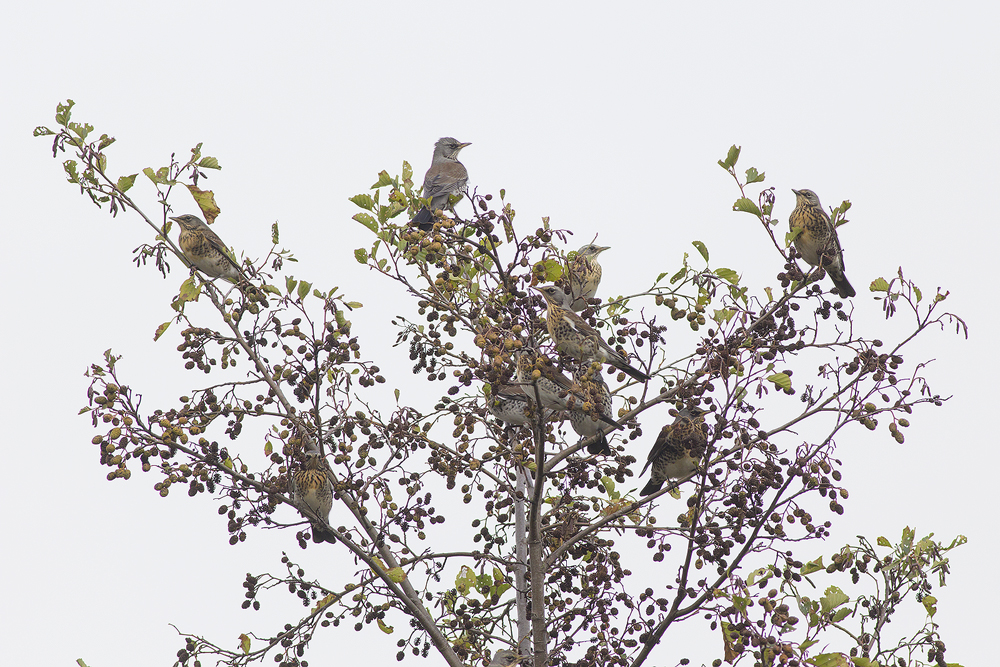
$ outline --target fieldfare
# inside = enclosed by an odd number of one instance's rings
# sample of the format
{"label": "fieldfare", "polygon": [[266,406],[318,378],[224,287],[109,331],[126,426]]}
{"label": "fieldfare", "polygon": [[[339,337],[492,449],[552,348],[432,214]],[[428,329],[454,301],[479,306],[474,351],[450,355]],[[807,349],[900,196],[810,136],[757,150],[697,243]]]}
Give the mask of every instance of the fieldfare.
{"label": "fieldfare", "polygon": [[648,381],[651,376],[629,365],[627,357],[610,347],[595,329],[588,324],[578,315],[562,305],[565,295],[560,287],[553,285],[548,285],[537,289],[547,301],[546,321],[549,334],[557,348],[570,356],[583,362],[596,361],[607,362],[638,381],[643,382]]}
{"label": "fieldfare", "polygon": [[[308,452],[302,466],[293,476],[293,488],[296,502],[301,503],[328,524],[333,501],[333,487],[325,459],[317,452]],[[313,543],[325,542],[337,543],[330,531],[325,525],[310,519]]]}
{"label": "fieldfare", "polygon": [[513,651],[508,649],[501,649],[494,654],[488,667],[511,667],[525,657],[520,655]]}
{"label": "fieldfare", "polygon": [[651,479],[640,492],[643,497],[659,490],[665,481],[686,476],[697,468],[705,452],[707,444],[707,436],[704,423],[704,411],[697,408],[688,408],[680,411],[673,423],[663,426],[648,456],[647,461],[640,475],[644,474],[652,466]]}
{"label": "fieldfare", "polygon": [[[491,392],[487,399],[487,409],[492,415],[500,420],[508,427],[522,426],[531,424],[536,415],[531,406],[533,402],[525,393],[520,386],[505,384],[491,387]],[[544,409],[544,418],[547,422],[554,412],[550,409]]]}
{"label": "fieldfare", "polygon": [[263,295],[250,286],[250,282],[240,266],[234,259],[230,250],[221,239],[208,225],[195,215],[187,214],[169,218],[178,223],[180,230],[178,243],[187,261],[211,279],[221,278],[239,286],[246,296],[255,298],[266,305]]}
{"label": "fieldfare", "polygon": [[594,298],[602,277],[602,268],[597,259],[598,255],[609,248],[609,246],[601,246],[590,243],[581,247],[568,265],[568,281],[573,299],[571,309],[578,312],[584,310],[588,305],[588,300]]}
{"label": "fieldfare", "polygon": [[468,173],[465,167],[458,159],[459,152],[471,143],[464,143],[450,137],[443,137],[436,142],[431,165],[425,175],[421,197],[430,199],[430,206],[424,206],[409,223],[426,232],[433,228],[434,210],[448,208],[449,197],[454,194],[463,195],[467,189]]}
{"label": "fieldfare", "polygon": [[[574,378],[577,384],[589,398],[591,403],[596,405],[597,411],[593,413],[611,418],[612,414],[612,398],[609,388],[601,376],[599,367],[592,367],[575,373]],[[588,411],[579,408],[571,411],[570,416],[571,425],[574,431],[583,438],[589,438],[599,435],[599,439],[587,447],[588,453],[593,454],[611,455],[612,451],[605,434],[608,429]]]}
{"label": "fieldfare", "polygon": [[[516,352],[516,379],[525,395],[534,402],[536,394],[536,388],[543,408],[554,410],[569,410],[580,409],[589,412],[594,412],[588,395],[553,366],[548,358],[543,355],[538,355],[533,349],[524,349]],[[599,420],[617,429],[622,429],[621,425],[606,415],[598,414]]]}
{"label": "fieldfare", "polygon": [[846,278],[843,255],[837,232],[832,224],[828,214],[824,211],[816,194],[809,189],[797,190],[793,189],[796,199],[796,205],[789,217],[790,231],[798,227],[802,230],[793,241],[796,249],[806,262],[812,266],[822,266],[830,276],[839,295],[843,298],[853,297],[857,293]]}

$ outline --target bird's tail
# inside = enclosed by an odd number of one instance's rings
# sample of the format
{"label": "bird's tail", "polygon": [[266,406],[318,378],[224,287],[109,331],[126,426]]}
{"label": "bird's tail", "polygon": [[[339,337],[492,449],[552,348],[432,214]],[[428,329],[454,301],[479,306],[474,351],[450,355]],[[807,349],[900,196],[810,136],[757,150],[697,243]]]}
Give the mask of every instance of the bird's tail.
{"label": "bird's tail", "polygon": [[335,544],[336,542],[333,536],[327,528],[316,523],[311,524],[312,539],[314,543],[321,543],[326,542]]}
{"label": "bird's tail", "polygon": [[652,478],[643,488],[640,492],[640,496],[645,496],[649,495],[658,491],[662,488],[663,481],[656,481]]}
{"label": "bird's tail", "polygon": [[413,219],[409,221],[408,225],[417,227],[423,231],[429,231],[433,228],[434,216],[431,210],[427,206],[423,206],[418,212]]}
{"label": "bird's tail", "polygon": [[848,298],[856,296],[856,292],[852,285],[848,281],[846,277],[842,272],[836,275],[832,272],[829,272],[832,280],[839,294],[843,298]]}
{"label": "bird's tail", "polygon": [[603,432],[599,432],[599,439],[586,447],[589,454],[596,455],[611,455],[612,451],[606,436]]}
{"label": "bird's tail", "polygon": [[646,382],[650,380],[651,376],[631,366],[624,359],[612,364],[617,368],[639,382]]}

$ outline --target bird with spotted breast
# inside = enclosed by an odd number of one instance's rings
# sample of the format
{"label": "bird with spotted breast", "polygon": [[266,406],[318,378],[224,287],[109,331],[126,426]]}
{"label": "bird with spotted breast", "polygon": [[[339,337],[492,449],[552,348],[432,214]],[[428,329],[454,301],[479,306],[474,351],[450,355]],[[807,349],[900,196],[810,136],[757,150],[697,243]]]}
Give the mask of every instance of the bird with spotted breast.
{"label": "bird with spotted breast", "polygon": [[211,279],[221,278],[239,287],[246,296],[262,302],[266,305],[266,301],[261,293],[250,285],[250,281],[222,239],[199,217],[189,214],[169,218],[178,223],[180,228],[178,244],[185,258],[192,265]]}
{"label": "bird with spotted breast", "polygon": [[458,154],[465,147],[470,146],[471,142],[460,142],[451,137],[442,137],[435,144],[431,165],[427,171],[423,182],[422,197],[430,200],[430,206],[423,206],[409,224],[414,225],[426,232],[433,228],[435,210],[448,208],[450,195],[462,195],[467,191],[468,173],[466,168],[458,159]]}
{"label": "bird with spotted breast", "polygon": [[[529,347],[516,352],[516,371],[515,378],[524,394],[534,403],[536,395],[536,388],[543,408],[555,410],[571,410],[578,409],[591,411],[588,395],[551,364],[550,360]],[[616,429],[622,429],[622,425],[605,415],[597,415],[600,421]]]}
{"label": "bird with spotted breast", "polygon": [[[325,458],[317,452],[308,452],[302,465],[295,473],[293,477],[293,488],[295,501],[306,507],[328,524],[333,501],[333,485]],[[319,522],[310,519],[313,542],[318,543],[323,542],[336,543],[335,539],[328,528]]]}
{"label": "bird with spotted breast", "polygon": [[565,295],[561,288],[555,285],[547,285],[536,289],[545,299],[547,303],[546,322],[549,334],[557,349],[582,362],[597,361],[609,363],[637,381],[644,382],[652,378],[648,374],[631,366],[626,356],[609,346],[597,331],[571,310],[563,306]]}
{"label": "bird with spotted breast", "polygon": [[511,667],[517,663],[525,657],[520,655],[514,651],[507,649],[502,649],[495,652],[490,662],[488,667]]}
{"label": "bird with spotted breast", "polygon": [[645,474],[646,470],[652,468],[650,480],[640,492],[642,497],[659,491],[666,480],[684,477],[697,469],[705,453],[707,442],[703,410],[693,407],[682,409],[673,422],[663,427],[650,451],[645,465],[640,475]]}
{"label": "bird with spotted breast", "polygon": [[[602,378],[599,363],[574,372],[574,379],[576,383],[595,406],[599,414],[610,418],[612,414],[612,398],[609,388]],[[590,454],[610,455],[612,452],[606,434],[608,428],[604,425],[589,412],[580,408],[570,411],[570,420],[573,430],[584,439],[600,436],[595,442],[588,445],[587,449]]]}
{"label": "bird with spotted breast", "polygon": [[[532,407],[533,402],[522,390],[520,386],[508,384],[499,384],[491,387],[491,391],[487,396],[487,411],[505,424],[505,430],[518,426],[530,425],[537,414]],[[553,416],[553,410],[546,408],[544,412],[544,418],[547,422]]]}
{"label": "bird with spotted breast", "polygon": [[609,246],[600,246],[593,243],[589,243],[581,247],[568,263],[567,272],[572,300],[571,310],[579,312],[587,308],[589,299],[594,298],[602,277],[602,268],[597,259],[598,255],[610,248]]}
{"label": "bird with spotted breast", "polygon": [[846,277],[842,250],[837,232],[828,215],[824,210],[816,193],[808,189],[792,190],[796,197],[796,205],[789,218],[790,232],[800,227],[801,231],[793,240],[795,248],[807,263],[814,267],[822,265],[831,278],[838,294],[843,298],[853,297],[857,294]]}

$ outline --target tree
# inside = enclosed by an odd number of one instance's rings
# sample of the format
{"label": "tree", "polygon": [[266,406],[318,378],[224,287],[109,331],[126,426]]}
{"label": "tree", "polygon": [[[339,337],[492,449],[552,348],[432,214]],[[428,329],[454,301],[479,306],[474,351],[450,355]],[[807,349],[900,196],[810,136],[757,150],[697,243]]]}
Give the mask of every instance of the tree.
{"label": "tree", "polygon": [[[660,642],[700,614],[720,633],[720,656],[714,663],[850,665],[946,663],[934,616],[933,575],[944,586],[948,551],[964,541],[961,535],[947,546],[906,528],[898,545],[882,537],[844,546],[829,559],[801,555],[810,540],[825,537],[849,492],[842,484],[836,443],[860,427],[875,430],[881,421],[899,443],[912,410],[944,402],[923,377],[924,362],[904,362],[904,347],[933,326],[967,332],[961,318],[941,310],[947,291],[928,299],[902,274],[870,284],[888,318],[914,317],[908,332],[888,344],[857,331],[850,303],[830,297],[821,267],[803,269],[790,242],[775,235],[773,187],[749,195],[765,178],[753,167],[737,175],[737,146],[719,164],[736,180],[741,195],[732,208],[752,214],[784,262],[775,286],[746,286],[735,269],[711,267],[708,247],[695,240],[696,255],[634,294],[590,302],[580,316],[653,378],[647,382],[558,353],[548,335],[540,299],[527,287],[566,283],[568,230],[519,224],[506,195],[468,195],[475,212],[468,220],[439,213],[428,232],[404,223],[421,206],[406,162],[399,177],[382,172],[369,193],[350,198],[374,240],[353,256],[415,306],[421,321],[399,317],[392,322],[435,401],[428,407],[379,404],[377,386],[408,375],[402,368],[384,372],[365,357],[348,315],[362,305],[350,295],[278,274],[292,254],[280,248],[277,224],[265,259],[243,259],[239,290],[222,289],[196,270],[180,284],[170,319],[155,330],[157,340],[178,324],[184,368],[207,375],[174,405],[144,410],[112,351],[91,367],[87,412],[99,434],[93,438],[109,480],[129,480],[136,467],[158,479],[152,487],[163,497],[179,486],[218,498],[234,547],[262,528],[283,528],[303,548],[333,549],[352,558],[357,570],[324,572],[314,581],[285,553],[282,573],[247,575],[245,608],[259,608],[263,594],[282,586],[309,608],[301,618],[228,650],[199,634],[185,634],[178,665],[196,665],[204,655],[242,666],[275,654],[281,665],[301,665],[314,632],[354,620],[355,630],[372,623],[398,639],[399,658],[438,651],[450,665],[482,664],[501,647],[516,648],[527,664],[642,665],[649,656],[687,664]],[[214,193],[198,185],[220,162],[194,147],[188,160],[142,171],[158,188],[159,222],[127,194],[139,174],[111,177],[105,151],[115,140],[71,119],[71,101],[57,106],[57,130],[36,127],[35,136],[53,136],[53,156],[69,150],[65,173],[98,206],[137,215],[155,231],[134,259],[170,278],[171,261],[189,262],[169,235],[178,184],[192,194],[208,224],[220,213]],[[703,414],[704,453],[697,468],[644,497],[631,490],[650,437],[680,410]],[[594,372],[606,375],[623,429],[608,454],[590,454],[601,434],[574,443],[565,425],[571,409],[592,420],[601,416]],[[317,453],[334,497],[329,519],[294,493],[294,477]],[[544,359],[576,377],[566,410],[540,410],[540,374],[553,372]],[[911,597],[928,612],[924,626],[900,639],[886,629],[891,616]],[[498,423],[488,411],[512,382],[522,390],[524,425]],[[185,305],[205,297],[215,309],[215,322],[193,321]],[[518,384],[513,378],[516,361],[527,347],[542,353]],[[683,497],[683,509],[665,523],[654,514],[659,507],[671,513]],[[283,504],[295,509],[299,519],[288,523],[276,512]],[[827,575],[831,582],[820,597],[805,593]],[[849,202],[832,210],[834,224],[844,224]],[[632,576],[637,567],[655,574],[655,582]]]}

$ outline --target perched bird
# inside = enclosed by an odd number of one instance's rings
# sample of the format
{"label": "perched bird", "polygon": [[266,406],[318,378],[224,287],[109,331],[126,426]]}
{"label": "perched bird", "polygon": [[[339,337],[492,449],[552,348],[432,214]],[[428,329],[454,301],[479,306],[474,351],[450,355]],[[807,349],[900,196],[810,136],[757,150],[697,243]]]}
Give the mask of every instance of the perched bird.
{"label": "perched bird", "polygon": [[[326,460],[317,452],[308,452],[302,466],[293,476],[293,489],[296,501],[309,509],[316,515],[328,523],[333,501],[333,486],[329,475]],[[313,543],[325,542],[336,543],[336,541],[326,526],[310,519]]]}
{"label": "perched bird", "polygon": [[581,247],[568,265],[568,280],[573,300],[571,309],[578,312],[584,310],[588,305],[587,300],[594,298],[602,277],[602,268],[597,259],[598,255],[611,247],[601,246],[591,243]]}
{"label": "perched bird", "polygon": [[203,221],[195,215],[187,214],[169,218],[178,223],[180,230],[178,242],[185,258],[196,268],[211,279],[221,278],[234,284],[243,285],[242,291],[247,295],[266,303],[256,289],[250,287],[250,282],[240,266],[234,259],[228,248],[218,235]]}
{"label": "perched bird", "polygon": [[[599,369],[586,369],[575,372],[574,377],[577,384],[596,405],[597,414],[611,418],[612,414],[612,397],[609,389],[602,377]],[[570,420],[573,430],[584,439],[599,435],[598,440],[587,447],[589,454],[597,454],[610,455],[612,452],[605,433],[607,426],[602,426],[601,422],[583,409],[573,409],[570,414]]]}
{"label": "perched bird", "polygon": [[648,456],[647,461],[640,475],[644,474],[652,466],[651,479],[640,492],[643,497],[659,490],[665,481],[686,476],[697,468],[705,452],[707,444],[707,435],[704,424],[704,411],[697,408],[686,408],[679,412],[673,423],[663,426]]}
{"label": "perched bird", "polygon": [[[520,386],[504,384],[491,387],[491,392],[487,398],[487,410],[495,417],[502,421],[509,428],[531,424],[537,413],[531,407],[533,402],[522,390]],[[544,409],[544,418],[547,422],[551,417],[554,410]]]}
{"label": "perched bird", "polygon": [[472,144],[460,142],[451,137],[443,137],[436,142],[431,165],[425,175],[422,191],[422,197],[431,199],[430,206],[424,206],[409,223],[425,231],[432,229],[434,220],[434,210],[447,208],[449,197],[454,194],[465,194],[467,187],[468,173],[465,167],[458,159],[459,152],[465,147]]}
{"label": "perched bird", "polygon": [[548,285],[537,289],[547,301],[546,321],[549,334],[558,349],[567,354],[583,362],[593,361],[608,362],[631,377],[641,382],[648,381],[651,376],[629,365],[627,357],[610,347],[597,331],[588,324],[578,315],[562,305],[565,293],[558,286]]}
{"label": "perched bird", "polygon": [[508,649],[502,649],[495,652],[488,667],[510,667],[514,665],[525,657],[520,655],[513,651]]}
{"label": "perched bird", "polygon": [[789,217],[789,230],[803,229],[793,241],[796,249],[806,262],[813,266],[822,266],[830,276],[839,295],[843,298],[853,297],[857,293],[846,278],[843,255],[837,232],[832,223],[828,214],[824,211],[816,194],[809,189],[797,190],[793,189],[796,199],[796,205]]}
{"label": "perched bird", "polygon": [[[588,401],[588,395],[553,366],[548,358],[537,354],[533,349],[526,349],[516,352],[516,379],[525,395],[534,402],[536,394],[536,388],[543,407],[554,410],[571,410],[583,407]],[[599,420],[617,429],[623,428],[619,423],[604,415],[600,415]],[[535,370],[539,371],[538,379],[534,379]]]}

